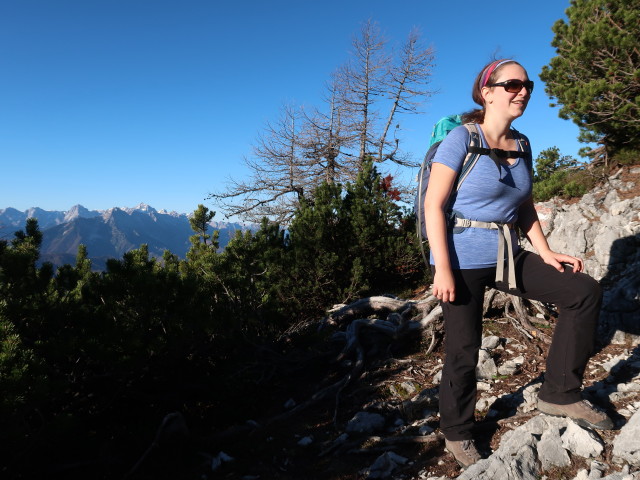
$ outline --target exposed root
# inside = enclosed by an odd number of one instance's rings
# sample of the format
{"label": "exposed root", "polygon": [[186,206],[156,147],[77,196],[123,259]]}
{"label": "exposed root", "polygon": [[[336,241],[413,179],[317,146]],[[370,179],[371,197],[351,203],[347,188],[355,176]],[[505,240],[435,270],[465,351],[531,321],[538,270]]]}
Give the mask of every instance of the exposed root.
{"label": "exposed root", "polygon": [[403,311],[408,307],[415,305],[415,302],[384,296],[375,296],[357,300],[351,304],[342,307],[332,313],[324,319],[324,323],[341,328],[342,324],[354,318],[365,318],[375,314],[381,316],[385,316],[392,312],[398,312]]}
{"label": "exposed root", "polygon": [[534,337],[540,338],[544,342],[547,344],[551,344],[551,338],[531,323],[529,315],[523,299],[515,296],[511,296],[509,303],[513,306],[515,313],[515,317],[509,316],[508,313],[508,304],[505,308],[505,313],[511,320],[513,325],[530,340]]}

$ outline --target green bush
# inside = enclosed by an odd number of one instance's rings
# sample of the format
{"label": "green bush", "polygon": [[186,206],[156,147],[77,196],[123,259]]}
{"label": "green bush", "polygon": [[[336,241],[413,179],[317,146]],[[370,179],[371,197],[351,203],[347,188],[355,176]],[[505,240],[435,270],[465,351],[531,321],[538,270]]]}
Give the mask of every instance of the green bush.
{"label": "green bush", "polygon": [[533,197],[536,202],[546,201],[554,197],[560,197],[564,199],[580,198],[595,186],[598,177],[594,174],[585,170],[576,170],[574,171],[559,171],[555,172],[548,178],[542,181],[535,182],[533,186]]}
{"label": "green bush", "polygon": [[636,165],[640,164],[640,151],[634,148],[623,148],[618,150],[612,155],[611,162],[612,165]]}
{"label": "green bush", "polygon": [[533,197],[536,202],[545,201],[555,197],[561,197],[566,199],[580,197],[595,186],[598,177],[596,172],[588,170],[584,165],[579,165],[577,161],[570,156],[562,156],[556,146],[542,151],[535,161],[535,174],[533,186]]}
{"label": "green bush", "polygon": [[0,417],[9,418],[23,408],[31,392],[38,391],[41,395],[44,390],[43,386],[44,380],[41,373],[40,363],[32,349],[27,347],[18,333],[13,323],[9,321],[0,313],[0,390],[2,394],[0,398]]}
{"label": "green bush", "polygon": [[580,127],[580,141],[599,144],[601,148],[594,149],[592,155],[626,146],[639,146],[640,142],[640,74],[640,2],[636,0],[571,0],[563,18],[557,21],[552,28],[555,35],[552,44],[557,54],[542,70],[540,77],[545,84],[545,90],[560,108],[559,114],[561,118],[570,119]]}
{"label": "green bush", "polygon": [[[93,456],[98,446],[130,445],[157,428],[157,422],[170,410],[188,411],[218,426],[230,421],[229,410],[213,408],[221,403],[216,386],[250,364],[260,369],[260,345],[275,344],[301,322],[319,318],[331,305],[366,295],[406,290],[423,279],[422,259],[415,245],[413,229],[389,194],[390,178],[385,189],[374,167],[368,163],[355,183],[346,185],[324,184],[302,205],[288,231],[265,221],[257,232],[238,234],[221,253],[217,251],[216,232],[209,236],[205,223],[213,214],[199,205],[200,217],[187,259],[182,261],[167,251],[161,260],[150,257],[147,246],[126,253],[121,260],[109,259],[106,272],[92,272],[85,248],[80,246],[75,266],[65,265],[54,274],[51,265],[36,266],[42,237],[34,219],[10,242],[0,240],[0,392],[0,442],[12,448],[3,453],[13,457],[14,472],[37,478],[28,459],[36,455],[39,465],[53,465],[76,447]],[[37,425],[31,426],[24,419],[37,417]]]}

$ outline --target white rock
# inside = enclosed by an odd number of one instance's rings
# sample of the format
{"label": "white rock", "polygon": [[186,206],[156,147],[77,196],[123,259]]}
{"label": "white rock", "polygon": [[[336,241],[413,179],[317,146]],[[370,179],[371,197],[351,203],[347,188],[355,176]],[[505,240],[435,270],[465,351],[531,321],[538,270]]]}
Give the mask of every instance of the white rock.
{"label": "white rock", "polygon": [[482,344],[481,348],[488,349],[495,349],[500,343],[500,337],[493,335],[492,336],[488,336],[483,338],[482,340]]}
{"label": "white rock", "polygon": [[640,384],[636,383],[625,383],[627,384],[622,384],[618,385],[618,390],[621,392],[636,392],[640,391]]}
{"label": "white rock", "polygon": [[403,465],[407,463],[408,459],[398,455],[393,452],[386,452],[378,457],[374,463],[368,468],[358,472],[365,475],[367,479],[388,479],[392,473],[399,465]]}
{"label": "white rock", "polygon": [[640,412],[636,412],[622,428],[614,440],[613,453],[613,460],[620,463],[627,462],[631,465],[636,466],[640,466]]}
{"label": "white rock", "polygon": [[480,397],[476,403],[476,410],[483,412],[489,408],[497,399],[497,397],[493,396],[489,396],[491,397]]}
{"label": "white rock", "polygon": [[345,430],[350,433],[372,433],[383,428],[386,421],[382,415],[376,413],[364,412],[357,412],[354,416],[347,424]]}
{"label": "white rock", "polygon": [[582,469],[580,470],[579,470],[573,480],[590,480],[589,477],[589,473],[586,469]]}
{"label": "white rock", "polygon": [[602,363],[601,364],[602,368],[604,368],[606,372],[610,372],[617,366],[623,364],[626,359],[627,359],[628,355],[622,354],[621,354],[606,361]]}
{"label": "white rock", "polygon": [[480,349],[479,355],[478,364],[476,368],[476,377],[479,379],[490,379],[494,378],[497,374],[497,368],[495,362],[488,351]]}
{"label": "white rock", "polygon": [[630,199],[627,199],[622,201],[614,203],[610,208],[610,214],[616,216],[626,212],[629,208],[630,203],[631,203]]}
{"label": "white rock", "polygon": [[538,394],[541,384],[539,381],[526,386],[522,392],[524,402],[519,408],[520,411],[524,413],[536,410]]}
{"label": "white rock", "polygon": [[543,433],[541,438],[537,445],[538,456],[542,466],[542,469],[546,471],[553,467],[562,467],[570,465],[571,461],[567,451],[563,448],[562,441],[558,427],[550,427]]}
{"label": "white rock", "polygon": [[477,384],[477,390],[480,391],[491,391],[491,384],[487,382],[482,381],[478,381]]}
{"label": "white rock", "polygon": [[562,446],[574,454],[587,458],[595,457],[601,454],[604,449],[604,442],[592,431],[581,427],[572,421],[568,421],[566,429],[562,436]]}
{"label": "white rock", "polygon": [[536,443],[535,436],[520,427],[503,436],[500,446],[496,452],[488,458],[484,459],[469,467],[457,478],[460,480],[540,480],[537,471],[537,458],[534,447]]}
{"label": "white rock", "polygon": [[516,373],[522,364],[523,362],[517,360],[523,357],[518,357],[515,359],[508,360],[498,367],[498,374],[503,375],[512,375]]}
{"label": "white rock", "polygon": [[617,410],[617,413],[625,417],[626,418],[630,418],[633,414],[633,412],[627,408],[622,408]]}
{"label": "white rock", "polygon": [[607,469],[607,465],[601,462],[595,460],[591,462],[590,468],[590,472],[588,478],[590,480],[598,480],[602,478]]}
{"label": "white rock", "polygon": [[409,381],[406,381],[402,383],[401,382],[400,387],[408,394],[412,394],[416,392],[416,389],[413,383]]}

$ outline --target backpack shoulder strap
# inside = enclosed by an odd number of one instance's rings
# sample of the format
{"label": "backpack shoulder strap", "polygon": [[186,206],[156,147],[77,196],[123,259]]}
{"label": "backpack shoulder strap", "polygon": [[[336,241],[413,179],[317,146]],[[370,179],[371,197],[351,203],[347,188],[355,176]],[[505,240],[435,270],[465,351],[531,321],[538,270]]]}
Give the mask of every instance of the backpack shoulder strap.
{"label": "backpack shoulder strap", "polygon": [[512,128],[512,133],[518,144],[520,150],[525,153],[523,157],[527,163],[528,168],[532,171],[533,167],[532,151],[530,143],[527,137],[516,129]]}
{"label": "backpack shoulder strap", "polygon": [[[499,162],[507,158],[524,158],[529,170],[533,170],[532,152],[528,138],[515,129],[511,129],[513,137],[516,141],[519,147],[518,151],[507,151],[495,148],[494,149],[482,148],[481,141],[476,124],[465,124],[470,133],[469,152],[460,176],[461,177],[460,184],[464,179],[481,155],[487,155],[495,162],[499,169]],[[470,157],[471,153],[476,154],[475,158]],[[469,161],[469,165],[465,164]]]}
{"label": "backpack shoulder strap", "polygon": [[467,177],[471,170],[475,166],[480,156],[481,140],[476,123],[465,123],[464,126],[468,129],[469,135],[468,152],[464,160],[460,173],[457,178],[454,186],[456,191],[460,188],[462,184]]}

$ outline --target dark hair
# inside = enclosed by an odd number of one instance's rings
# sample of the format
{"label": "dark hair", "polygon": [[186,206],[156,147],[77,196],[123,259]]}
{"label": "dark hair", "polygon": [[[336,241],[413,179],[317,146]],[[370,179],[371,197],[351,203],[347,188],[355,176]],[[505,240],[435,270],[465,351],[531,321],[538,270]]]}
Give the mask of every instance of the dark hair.
{"label": "dark hair", "polygon": [[[476,104],[480,105],[481,108],[471,110],[462,114],[462,119],[463,123],[481,123],[484,121],[485,111],[485,107],[483,98],[481,94],[482,88],[486,85],[495,82],[501,69],[506,65],[511,64],[515,64],[520,66],[524,69],[521,64],[514,60],[503,59],[501,60],[494,60],[484,66],[475,78],[472,90],[472,98]],[[493,66],[494,68],[484,83],[483,78],[485,74]]]}

